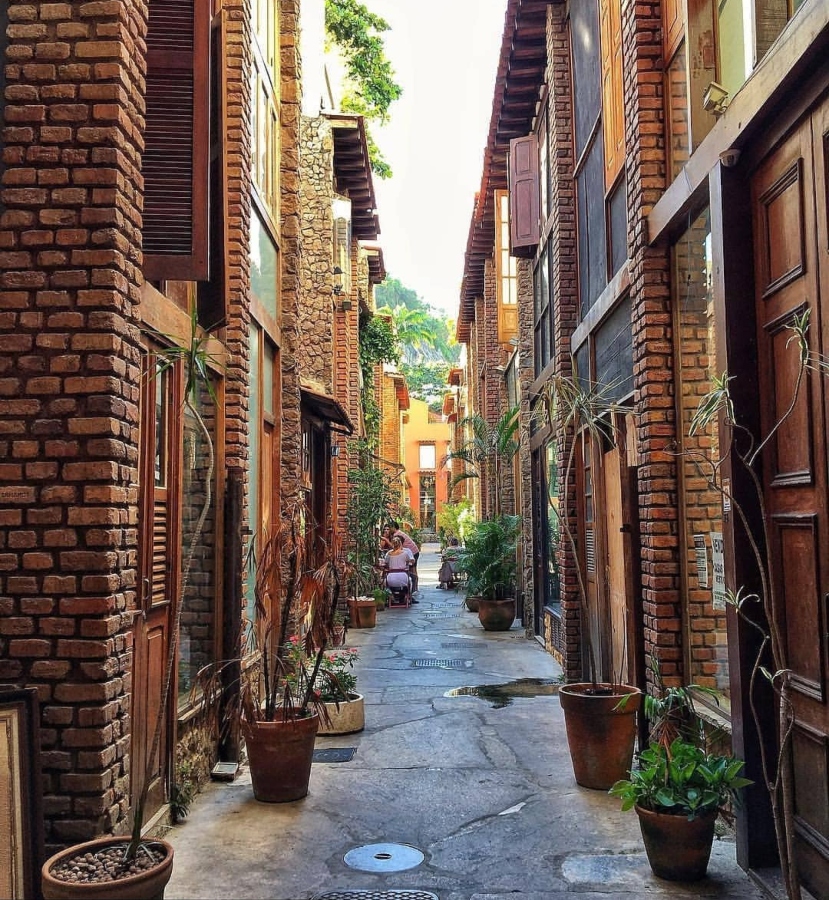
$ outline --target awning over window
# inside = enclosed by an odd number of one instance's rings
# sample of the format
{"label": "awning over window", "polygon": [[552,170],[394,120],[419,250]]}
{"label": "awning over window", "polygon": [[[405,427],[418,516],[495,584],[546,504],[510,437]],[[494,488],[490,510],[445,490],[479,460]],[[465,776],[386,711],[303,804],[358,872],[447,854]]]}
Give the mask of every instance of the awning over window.
{"label": "awning over window", "polygon": [[335,398],[306,386],[301,386],[300,390],[303,409],[334,425],[338,425],[348,434],[354,434],[354,427],[349,417],[343,407]]}

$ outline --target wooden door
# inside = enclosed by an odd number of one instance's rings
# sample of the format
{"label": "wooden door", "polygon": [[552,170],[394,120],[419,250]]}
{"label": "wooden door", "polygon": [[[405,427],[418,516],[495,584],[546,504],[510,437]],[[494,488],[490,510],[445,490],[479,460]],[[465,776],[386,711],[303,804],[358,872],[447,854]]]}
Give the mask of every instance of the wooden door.
{"label": "wooden door", "polygon": [[135,660],[134,703],[132,726],[132,802],[137,800],[144,778],[149,777],[151,784],[145,814],[145,821],[164,803],[168,778],[169,742],[171,715],[166,715],[159,745],[150,766],[148,762],[160,705],[169,644],[172,599],[179,588],[180,544],[180,371],[178,365],[158,373],[156,357],[145,355],[145,369],[141,384],[141,431],[139,461],[139,612],[134,621]]}
{"label": "wooden door", "polygon": [[[763,456],[763,477],[767,508],[771,523],[769,557],[789,666],[792,671],[796,723],[793,735],[796,850],[805,885],[817,896],[829,896],[829,714],[827,710],[827,602],[829,587],[826,432],[827,377],[815,374],[808,376],[790,415],[772,438]],[[798,354],[786,325],[799,313],[810,310],[809,344],[812,352],[826,353],[829,309],[826,171],[828,118],[826,108],[798,128],[760,167],[752,182],[758,345],[762,433],[766,436],[791,406],[798,369]]]}
{"label": "wooden door", "polygon": [[619,681],[628,681],[628,595],[626,529],[623,507],[622,486],[622,472],[623,458],[617,446],[604,454],[603,466],[604,482],[604,521],[606,534],[605,545],[605,586],[609,616],[609,665],[611,677]]}

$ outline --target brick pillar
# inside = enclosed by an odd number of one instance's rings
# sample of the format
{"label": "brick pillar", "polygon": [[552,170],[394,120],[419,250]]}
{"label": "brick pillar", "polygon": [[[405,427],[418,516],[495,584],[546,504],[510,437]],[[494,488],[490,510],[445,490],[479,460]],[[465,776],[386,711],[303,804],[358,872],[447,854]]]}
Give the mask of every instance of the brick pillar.
{"label": "brick pillar", "polygon": [[129,804],[129,698],[132,666],[131,625],[136,583],[139,348],[137,312],[140,283],[141,140],[147,3],[138,0],[92,3],[37,3],[9,2],[2,205],[0,224],[0,473],[0,680],[37,687],[41,704],[44,804],[49,849],[124,826]]}
{"label": "brick pillar", "polygon": [[[549,116],[551,139],[550,155],[552,170],[551,207],[555,212],[551,241],[553,246],[552,285],[554,299],[555,371],[565,377],[572,376],[571,337],[578,323],[579,305],[577,255],[576,209],[573,176],[573,116],[569,37],[564,7],[553,5],[548,11],[548,50]],[[584,677],[581,638],[581,607],[576,569],[571,547],[562,526],[558,551],[560,579],[563,644],[560,648],[564,672],[568,679],[579,680]],[[566,485],[565,477],[572,444],[572,434],[556,434],[559,474],[559,506],[572,534],[577,534],[575,477]]]}
{"label": "brick pillar", "polygon": [[[534,313],[533,270],[532,261],[520,259],[517,266],[518,286],[519,398],[519,484],[517,512],[521,515],[522,523],[519,567],[524,595],[523,622],[527,636],[532,637],[535,632],[535,612],[534,553],[532,458],[530,447],[532,413],[530,388],[534,380],[534,338],[533,317]],[[546,510],[540,511],[546,516]]]}
{"label": "brick pillar", "polygon": [[646,658],[658,645],[661,670],[669,684],[682,674],[682,637],[679,587],[678,484],[674,458],[664,451],[676,440],[669,250],[663,247],[649,247],[646,217],[666,188],[666,152],[664,136],[664,100],[662,54],[661,3],[624,0],[622,14],[627,161],[628,209],[635,390],[639,455],[638,486],[642,557],[642,584]]}

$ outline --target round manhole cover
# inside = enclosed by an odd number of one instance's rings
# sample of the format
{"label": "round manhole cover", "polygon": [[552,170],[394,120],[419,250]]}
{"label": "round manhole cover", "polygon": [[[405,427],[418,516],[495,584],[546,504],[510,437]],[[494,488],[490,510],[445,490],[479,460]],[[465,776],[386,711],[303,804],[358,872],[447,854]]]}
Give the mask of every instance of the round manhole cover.
{"label": "round manhole cover", "polygon": [[349,867],[362,871],[371,872],[396,872],[413,868],[422,863],[425,857],[423,853],[415,848],[408,845],[389,843],[377,843],[358,847],[345,854],[344,861]]}

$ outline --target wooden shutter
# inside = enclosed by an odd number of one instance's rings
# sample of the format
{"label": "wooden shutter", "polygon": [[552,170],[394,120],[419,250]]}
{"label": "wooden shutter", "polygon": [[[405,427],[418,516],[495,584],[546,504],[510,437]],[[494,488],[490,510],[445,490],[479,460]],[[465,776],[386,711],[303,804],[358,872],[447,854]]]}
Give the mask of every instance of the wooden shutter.
{"label": "wooden shutter", "polygon": [[625,135],[622,72],[621,16],[620,0],[600,0],[601,65],[602,87],[602,108],[605,157],[605,182],[608,189],[612,186],[624,164]]}
{"label": "wooden shutter", "polygon": [[540,238],[540,196],[538,140],[534,133],[525,137],[512,139],[510,143],[509,164],[510,229],[511,251],[513,256],[531,258],[534,254]]}
{"label": "wooden shutter", "polygon": [[208,280],[208,234],[210,35],[210,0],[151,0],[149,7],[147,52],[145,151],[143,157],[144,195],[143,235],[145,278],[149,280]]}

